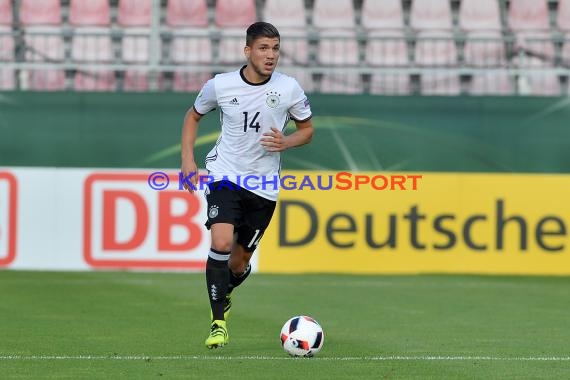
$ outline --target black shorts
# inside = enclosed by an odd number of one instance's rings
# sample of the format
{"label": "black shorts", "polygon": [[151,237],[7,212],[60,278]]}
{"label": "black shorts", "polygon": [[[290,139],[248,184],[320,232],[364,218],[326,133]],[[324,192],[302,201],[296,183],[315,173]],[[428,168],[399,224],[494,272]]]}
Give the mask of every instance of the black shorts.
{"label": "black shorts", "polygon": [[271,220],[277,203],[262,197],[250,191],[240,187],[228,181],[217,181],[209,184],[206,190],[207,210],[207,220],[205,224],[209,230],[213,224],[220,223],[228,223],[234,225],[234,232],[237,233],[237,242],[244,247],[246,251],[253,252],[256,248]]}

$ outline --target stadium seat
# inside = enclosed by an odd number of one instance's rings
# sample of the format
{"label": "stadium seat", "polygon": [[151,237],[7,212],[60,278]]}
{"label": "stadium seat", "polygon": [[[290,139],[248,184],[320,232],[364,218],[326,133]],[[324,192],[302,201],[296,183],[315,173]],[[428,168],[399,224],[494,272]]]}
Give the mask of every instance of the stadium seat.
{"label": "stadium seat", "polygon": [[511,0],[508,12],[508,24],[511,29],[515,31],[536,30],[548,31],[550,27],[548,6],[547,5],[547,0]]}
{"label": "stadium seat", "polygon": [[60,0],[21,0],[19,12],[20,12],[20,20],[22,24],[26,26],[31,25],[59,25],[62,23],[61,14],[61,9]]}
{"label": "stadium seat", "polygon": [[243,28],[226,28],[221,30],[221,37],[218,52],[218,58],[220,63],[225,64],[241,64],[245,63],[244,46],[245,48],[245,33]]}
{"label": "stadium seat", "polygon": [[144,92],[149,90],[149,82],[148,78],[149,74],[147,71],[135,70],[128,69],[130,70],[126,70],[123,83],[123,90],[126,91],[140,92]]}
{"label": "stadium seat", "polygon": [[113,71],[107,70],[88,69],[76,72],[74,87],[76,91],[114,91],[116,86],[115,75]]}
{"label": "stadium seat", "polygon": [[142,27],[151,25],[152,7],[152,0],[119,0],[118,13],[118,24],[125,27]]}
{"label": "stadium seat", "polygon": [[409,64],[407,45],[403,30],[375,30],[368,33],[365,57],[365,62],[372,66],[405,66]]}
{"label": "stadium seat", "polygon": [[122,60],[127,63],[146,63],[149,61],[150,53],[150,29],[146,28],[126,28],[123,30],[122,47]]}
{"label": "stadium seat", "polygon": [[498,0],[462,0],[460,4],[459,17],[459,24],[460,28],[467,32],[478,31],[499,31],[502,29],[501,25],[500,12]]}
{"label": "stadium seat", "polygon": [[0,68],[0,90],[11,90],[15,89],[16,85],[15,80],[15,70],[11,69]]}
{"label": "stadium seat", "polygon": [[28,61],[41,62],[53,62],[62,61],[64,58],[64,43],[61,34],[61,29],[56,27],[29,27],[25,29],[24,41],[26,45],[25,59]]}
{"label": "stadium seat", "polygon": [[280,42],[280,63],[287,65],[307,65],[309,62],[309,45],[305,29],[281,28],[280,33],[281,37]]}
{"label": "stadium seat", "polygon": [[0,61],[13,61],[15,56],[14,51],[15,44],[14,39],[12,35],[12,31],[11,27],[5,26],[0,26]]}
{"label": "stadium seat", "polygon": [[557,21],[557,25],[559,29],[565,32],[570,32],[570,0],[558,0]]}
{"label": "stadium seat", "polygon": [[277,27],[281,31],[282,28],[306,28],[306,8],[303,0],[266,0],[263,10],[264,21],[271,23]]}
{"label": "stadium seat", "polygon": [[536,57],[526,56],[516,57],[513,60],[513,64],[517,67],[522,69],[527,68],[543,68],[546,70],[540,71],[535,71],[523,72],[518,81],[519,93],[522,95],[549,96],[559,96],[561,93],[561,86],[557,74],[547,69],[552,68],[552,63],[547,61],[542,60]]}
{"label": "stadium seat", "polygon": [[74,35],[72,39],[71,56],[74,61],[81,62],[112,62],[114,59],[111,37],[110,37],[108,28],[90,27],[83,27],[74,29]]}
{"label": "stadium seat", "polygon": [[361,24],[366,29],[389,29],[400,30],[404,28],[403,16],[403,12],[401,0],[385,0],[381,1],[375,0],[364,0],[362,6],[362,13]]}
{"label": "stadium seat", "polygon": [[312,74],[303,68],[287,66],[279,66],[278,71],[290,76],[297,80],[297,81],[306,93],[310,93],[315,91],[314,80],[313,82]]}
{"label": "stadium seat", "polygon": [[432,73],[421,74],[421,95],[440,95],[451,96],[460,95],[461,89],[458,75],[439,72]]}
{"label": "stadium seat", "polygon": [[464,57],[466,65],[480,67],[503,66],[507,63],[504,44],[502,36],[499,31],[474,31],[467,34],[464,47]]}
{"label": "stadium seat", "polygon": [[63,70],[27,70],[23,72],[22,79],[22,89],[31,89],[41,91],[57,91],[64,90],[66,86],[65,79],[65,75]]}
{"label": "stadium seat", "polygon": [[355,12],[352,0],[337,0],[333,1],[327,0],[314,0],[313,11],[312,9],[313,21],[313,26],[317,28],[328,28],[339,29],[343,28],[350,29],[355,29]]}
{"label": "stadium seat", "polygon": [[110,11],[109,0],[71,0],[69,8],[69,21],[71,25],[78,26],[110,26]]}
{"label": "stadium seat", "polygon": [[194,0],[190,1],[186,0],[168,0],[166,11],[166,24],[171,27],[206,27],[208,24],[208,9],[206,0]]}
{"label": "stadium seat", "polygon": [[364,88],[359,74],[351,72],[344,72],[340,73],[336,72],[334,73],[326,73],[322,75],[320,91],[323,93],[348,94],[359,94],[363,92]]}
{"label": "stadium seat", "polygon": [[450,30],[452,27],[452,14],[449,0],[413,0],[411,5],[410,16],[410,25],[413,29],[420,30]]}
{"label": "stadium seat", "polygon": [[207,64],[212,62],[212,46],[208,31],[200,28],[177,28],[172,30],[172,40],[170,46],[170,59],[174,64],[195,63],[202,63]]}
{"label": "stadium seat", "polygon": [[10,25],[12,24],[13,16],[12,4],[12,0],[0,0],[0,25]]}
{"label": "stadium seat", "polygon": [[467,92],[471,95],[499,95],[506,96],[515,94],[515,89],[512,78],[506,70],[496,71],[492,71],[474,74]]}
{"label": "stadium seat", "polygon": [[375,73],[371,75],[370,84],[370,93],[377,95],[409,95],[411,92],[411,84],[409,76],[406,74],[389,74]]}
{"label": "stadium seat", "polygon": [[570,67],[570,33],[564,36],[564,42],[562,46],[561,54],[561,58],[563,62],[563,66],[568,67]]}
{"label": "stadium seat", "polygon": [[172,87],[173,91],[180,92],[195,92],[199,91],[202,87],[212,76],[206,73],[196,73],[177,71],[174,74]]}
{"label": "stadium seat", "polygon": [[457,53],[454,39],[451,32],[439,31],[423,31],[425,32],[418,33],[416,42],[414,55],[416,64],[422,66],[448,66],[457,64]]}
{"label": "stadium seat", "polygon": [[522,50],[525,54],[537,56],[538,58],[554,62],[555,58],[555,48],[549,32],[531,31],[522,32],[516,33],[515,50],[519,51]]}
{"label": "stadium seat", "polygon": [[322,29],[319,34],[320,40],[319,38],[317,58],[319,63],[327,65],[355,65],[359,63],[359,56],[358,43],[356,39],[356,35],[354,31],[339,29]]}
{"label": "stadium seat", "polygon": [[257,18],[256,13],[256,7],[255,0],[217,0],[215,8],[215,23],[218,27],[227,28],[238,28],[242,29],[255,22]]}

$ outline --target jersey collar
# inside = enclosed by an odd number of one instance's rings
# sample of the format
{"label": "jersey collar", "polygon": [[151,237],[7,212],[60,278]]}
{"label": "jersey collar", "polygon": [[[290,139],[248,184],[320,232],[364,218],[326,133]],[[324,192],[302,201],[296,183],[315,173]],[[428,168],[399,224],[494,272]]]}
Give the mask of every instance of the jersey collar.
{"label": "jersey collar", "polygon": [[246,84],[253,86],[259,86],[263,85],[267,83],[271,80],[271,76],[268,77],[265,81],[258,83],[253,83],[249,81],[248,81],[243,72],[247,65],[244,65],[240,70],[239,72],[242,79]]}

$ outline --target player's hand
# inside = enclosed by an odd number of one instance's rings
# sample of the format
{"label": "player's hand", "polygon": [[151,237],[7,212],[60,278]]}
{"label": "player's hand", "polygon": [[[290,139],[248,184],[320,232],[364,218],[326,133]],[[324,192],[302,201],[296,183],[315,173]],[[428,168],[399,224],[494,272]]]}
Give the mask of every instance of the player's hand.
{"label": "player's hand", "polygon": [[287,143],[287,138],[278,128],[272,127],[270,132],[263,133],[263,135],[260,140],[261,144],[267,151],[272,152],[280,152],[285,150],[288,148]]}
{"label": "player's hand", "polygon": [[[194,160],[187,160],[182,162],[181,172],[183,173],[182,179],[188,178],[188,180],[184,181],[183,185],[184,189],[188,191],[189,193],[193,193],[197,188],[199,173],[196,164]],[[188,182],[190,182],[193,186],[189,186]],[[189,179],[188,176],[192,176]]]}

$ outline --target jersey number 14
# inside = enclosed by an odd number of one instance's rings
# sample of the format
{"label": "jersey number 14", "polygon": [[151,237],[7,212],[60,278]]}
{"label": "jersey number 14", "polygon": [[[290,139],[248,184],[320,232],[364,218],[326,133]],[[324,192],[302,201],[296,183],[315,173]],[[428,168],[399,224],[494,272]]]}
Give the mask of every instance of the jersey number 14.
{"label": "jersey number 14", "polygon": [[261,127],[258,122],[257,119],[260,113],[261,112],[256,112],[252,119],[248,125],[248,112],[243,112],[244,116],[244,125],[243,123],[244,132],[247,132],[247,128],[251,128],[255,129],[255,132],[258,132]]}

